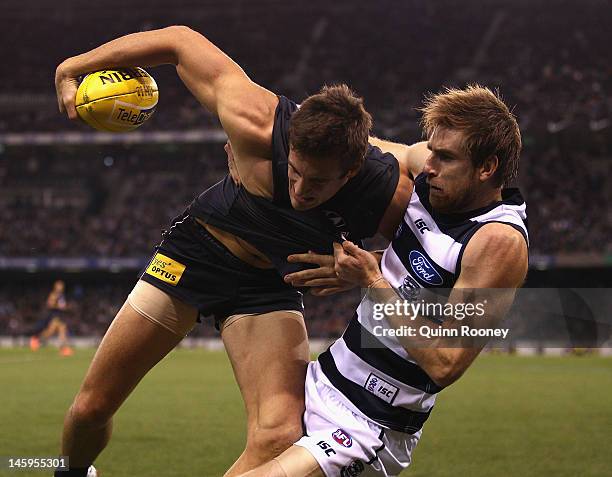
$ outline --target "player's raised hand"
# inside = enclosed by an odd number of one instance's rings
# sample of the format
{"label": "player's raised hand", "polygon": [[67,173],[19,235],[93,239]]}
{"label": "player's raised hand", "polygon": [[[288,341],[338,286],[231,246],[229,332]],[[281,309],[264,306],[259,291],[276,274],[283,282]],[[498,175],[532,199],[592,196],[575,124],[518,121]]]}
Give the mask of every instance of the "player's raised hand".
{"label": "player's raised hand", "polygon": [[58,104],[60,113],[67,113],[67,116],[72,120],[78,119],[77,112],[75,106],[75,99],[79,83],[77,78],[70,75],[64,62],[56,68],[55,85]]}
{"label": "player's raised hand", "polygon": [[289,274],[284,277],[285,282],[297,287],[311,287],[311,294],[317,296],[325,296],[348,290],[356,286],[339,278],[336,274],[334,267],[335,263],[333,255],[318,254],[310,250],[307,254],[293,254],[288,256],[287,261],[293,263],[305,263],[314,265],[318,265],[318,268],[307,269]]}
{"label": "player's raised hand", "polygon": [[334,254],[335,264],[334,268],[337,275],[340,279],[347,281],[365,288],[382,276],[377,259],[370,253],[361,249],[351,241],[344,241],[342,244],[334,243]]}

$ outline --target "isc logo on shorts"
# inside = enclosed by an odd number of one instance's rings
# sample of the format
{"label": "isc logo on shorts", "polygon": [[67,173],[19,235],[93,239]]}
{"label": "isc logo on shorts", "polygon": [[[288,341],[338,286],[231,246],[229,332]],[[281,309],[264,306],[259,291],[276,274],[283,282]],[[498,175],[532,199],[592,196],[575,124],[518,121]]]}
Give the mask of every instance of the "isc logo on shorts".
{"label": "isc logo on shorts", "polygon": [[399,391],[397,387],[390,383],[384,380],[380,377],[372,373],[367,378],[364,388],[379,398],[391,404],[397,395]]}
{"label": "isc logo on shorts", "polygon": [[146,273],[156,278],[172,285],[176,286],[180,279],[186,267],[186,266],[160,253],[157,253],[152,260],[147,268]]}

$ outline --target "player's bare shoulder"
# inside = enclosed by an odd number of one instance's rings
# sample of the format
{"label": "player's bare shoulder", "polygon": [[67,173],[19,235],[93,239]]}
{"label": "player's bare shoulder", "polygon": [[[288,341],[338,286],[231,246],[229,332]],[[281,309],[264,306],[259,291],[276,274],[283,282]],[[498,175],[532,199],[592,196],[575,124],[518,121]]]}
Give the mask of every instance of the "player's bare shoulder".
{"label": "player's bare shoulder", "polygon": [[528,248],[527,243],[523,235],[509,224],[496,222],[492,222],[484,225],[477,231],[467,244],[461,264],[462,283],[467,277],[472,288],[514,288],[520,286],[525,278],[528,266]]}
{"label": "player's bare shoulder", "polygon": [[177,72],[185,85],[204,107],[217,116],[232,145],[236,163],[246,189],[258,195],[271,195],[272,178],[270,161],[272,156],[272,132],[278,97],[272,92],[252,81],[240,66],[202,35],[188,28],[182,28],[179,34],[180,38],[177,42]]}

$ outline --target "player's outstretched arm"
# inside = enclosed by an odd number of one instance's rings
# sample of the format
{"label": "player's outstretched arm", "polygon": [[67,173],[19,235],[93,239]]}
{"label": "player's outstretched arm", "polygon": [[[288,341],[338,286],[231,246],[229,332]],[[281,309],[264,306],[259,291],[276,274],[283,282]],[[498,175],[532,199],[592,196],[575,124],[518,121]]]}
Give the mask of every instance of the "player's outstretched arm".
{"label": "player's outstretched arm", "polygon": [[[252,82],[235,62],[202,35],[184,26],[172,26],[162,29],[130,34],[113,40],[83,54],[66,59],[57,67],[55,80],[60,112],[66,112],[72,120],[77,117],[74,101],[78,76],[106,68],[135,66],[150,67],[165,64],[172,64],[176,66],[178,74],[199,102],[213,113],[219,116],[228,135],[238,131],[240,135],[247,135],[259,127],[271,127],[277,100],[275,95]],[[232,143],[236,150],[236,140]]]}
{"label": "player's outstretched arm", "polygon": [[265,177],[261,180],[248,179],[253,183],[245,184],[250,192],[268,195],[271,187],[271,171],[267,160],[271,154],[271,137],[275,110],[279,100],[276,95],[251,81],[240,66],[202,35],[184,26],[173,26],[162,29],[131,34],[118,38],[80,55],[66,59],[56,69],[55,85],[60,112],[66,112],[71,119],[76,119],[75,98],[79,76],[91,72],[113,67],[139,66],[148,67],[166,64],[175,65],[180,78],[200,103],[219,118],[231,141],[238,167],[243,178]]}

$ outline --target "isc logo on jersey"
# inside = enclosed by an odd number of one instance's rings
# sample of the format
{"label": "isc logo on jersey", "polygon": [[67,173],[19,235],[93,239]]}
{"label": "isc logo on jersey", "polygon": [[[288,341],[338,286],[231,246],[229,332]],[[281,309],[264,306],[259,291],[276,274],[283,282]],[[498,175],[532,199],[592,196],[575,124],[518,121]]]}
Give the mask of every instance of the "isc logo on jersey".
{"label": "isc logo on jersey", "polygon": [[100,71],[87,75],[79,86],[75,100],[75,104],[79,117],[92,127],[101,131],[114,132],[126,132],[134,130],[152,116],[158,102],[159,92],[155,80],[142,68],[135,67]]}
{"label": "isc logo on jersey", "polygon": [[158,252],[151,261],[146,270],[146,273],[174,286],[178,283],[186,267],[186,266]]}
{"label": "isc logo on jersey", "polygon": [[380,377],[372,373],[371,372],[366,381],[365,385],[365,389],[379,398],[391,404],[399,393],[399,388],[390,383],[386,381]]}

